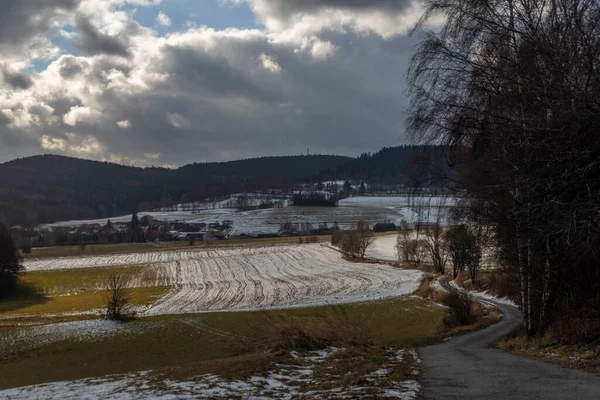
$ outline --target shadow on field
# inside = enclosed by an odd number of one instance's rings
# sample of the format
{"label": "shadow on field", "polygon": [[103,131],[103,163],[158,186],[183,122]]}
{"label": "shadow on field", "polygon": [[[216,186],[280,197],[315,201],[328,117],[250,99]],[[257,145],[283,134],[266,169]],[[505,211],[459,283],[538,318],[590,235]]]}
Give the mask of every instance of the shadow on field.
{"label": "shadow on field", "polygon": [[39,289],[28,283],[20,281],[17,286],[14,295],[6,299],[0,300],[0,315],[7,312],[13,311],[30,306],[48,302],[49,298],[42,294]]}

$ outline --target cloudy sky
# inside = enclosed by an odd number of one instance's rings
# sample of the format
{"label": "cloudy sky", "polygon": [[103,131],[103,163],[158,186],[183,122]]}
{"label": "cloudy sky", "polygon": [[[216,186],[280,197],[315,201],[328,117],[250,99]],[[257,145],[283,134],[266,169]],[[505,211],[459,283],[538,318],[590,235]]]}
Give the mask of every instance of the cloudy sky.
{"label": "cloudy sky", "polygon": [[404,143],[404,120],[407,101],[404,90],[406,67],[417,38],[407,35],[421,14],[416,0],[199,0],[2,0],[0,19],[0,162],[41,153],[52,153],[138,165],[179,166],[189,162],[226,160],[267,155],[310,153],[354,155]]}

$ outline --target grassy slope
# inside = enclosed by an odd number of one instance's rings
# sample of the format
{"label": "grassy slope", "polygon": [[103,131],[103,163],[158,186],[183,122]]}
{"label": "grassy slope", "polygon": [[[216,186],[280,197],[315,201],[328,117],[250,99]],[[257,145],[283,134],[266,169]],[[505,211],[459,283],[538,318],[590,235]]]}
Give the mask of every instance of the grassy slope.
{"label": "grassy slope", "polygon": [[154,285],[157,268],[153,266],[128,266],[126,267],[107,267],[38,271],[27,272],[21,278],[20,293],[16,300],[5,300],[0,302],[0,312],[2,316],[0,326],[5,326],[21,319],[16,316],[36,316],[45,314],[76,313],[88,312],[102,308],[104,301],[104,293],[102,289],[109,275],[113,273],[118,273],[132,278],[136,277],[142,285],[129,290],[130,302],[134,305],[146,305],[152,303],[165,294],[169,287]]}
{"label": "grassy slope", "polygon": [[[251,354],[256,354],[257,344],[268,342],[272,334],[270,322],[274,314],[297,320],[302,326],[337,326],[340,316],[330,307],[315,307],[311,308],[262,312],[247,312],[215,313],[192,315],[172,315],[142,318],[132,323],[132,328],[139,333],[101,337],[93,341],[63,341],[37,346],[12,346],[0,349],[0,389],[45,382],[169,367],[185,368],[196,373],[209,371],[213,365],[221,363],[227,358]],[[392,346],[414,345],[435,337],[444,311],[438,305],[416,298],[402,298],[376,302],[340,306],[352,325],[364,328],[367,334],[379,345]],[[9,335],[10,331],[5,330],[0,335]]]}

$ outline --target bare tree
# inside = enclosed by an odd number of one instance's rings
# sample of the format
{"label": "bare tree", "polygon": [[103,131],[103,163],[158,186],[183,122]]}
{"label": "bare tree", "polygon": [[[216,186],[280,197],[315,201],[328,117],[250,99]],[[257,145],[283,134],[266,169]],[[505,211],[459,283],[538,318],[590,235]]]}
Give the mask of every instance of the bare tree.
{"label": "bare tree", "polygon": [[423,238],[424,232],[420,225],[422,224],[416,224],[415,229],[411,229],[408,223],[403,220],[400,224],[400,229],[398,233],[396,247],[398,254],[398,259],[410,263],[417,265],[421,264],[424,260],[426,255],[426,244]]}
{"label": "bare tree", "polygon": [[398,253],[398,259],[401,261],[408,262],[412,261],[410,249],[411,235],[411,230],[409,225],[406,220],[401,220],[399,227],[397,238],[396,249]]}
{"label": "bare tree", "polygon": [[437,198],[430,199],[438,203],[434,205],[429,204],[429,214],[433,209],[435,222],[429,222],[424,225],[424,243],[429,257],[436,271],[441,274],[445,274],[445,269],[448,258],[448,255],[444,232],[442,225],[445,211],[445,201],[442,197],[438,202]]}
{"label": "bare tree", "polygon": [[356,227],[357,239],[357,252],[360,258],[364,258],[367,250],[373,243],[375,239],[374,235],[370,228],[369,224],[366,221],[362,220],[357,223]]}
{"label": "bare tree", "polygon": [[126,313],[129,302],[129,292],[128,288],[129,280],[124,274],[118,273],[113,273],[108,276],[105,286],[106,293],[105,296],[106,318],[108,319],[121,321],[129,318],[132,316]]}

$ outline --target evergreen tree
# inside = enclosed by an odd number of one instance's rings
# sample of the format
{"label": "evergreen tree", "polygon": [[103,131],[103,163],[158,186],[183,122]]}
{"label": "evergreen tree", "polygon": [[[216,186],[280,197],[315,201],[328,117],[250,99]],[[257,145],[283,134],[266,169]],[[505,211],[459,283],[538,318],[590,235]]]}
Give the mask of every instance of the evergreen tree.
{"label": "evergreen tree", "polygon": [[350,183],[349,181],[345,181],[344,185],[343,183],[343,188],[346,193],[349,193],[351,189],[352,188]]}
{"label": "evergreen tree", "polygon": [[10,232],[6,225],[0,224],[0,298],[6,298],[14,294],[18,280],[18,276],[22,273],[24,269],[20,255]]}
{"label": "evergreen tree", "polygon": [[365,194],[366,192],[366,188],[363,181],[362,183],[361,181],[361,184],[359,190],[359,194]]}
{"label": "evergreen tree", "polygon": [[140,225],[139,220],[137,214],[137,212],[134,212],[132,216],[131,223],[131,228],[132,230],[136,230],[139,226]]}

